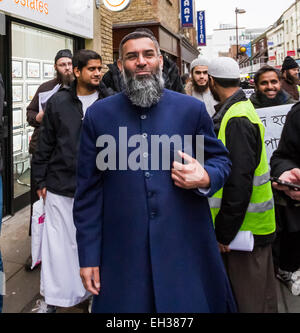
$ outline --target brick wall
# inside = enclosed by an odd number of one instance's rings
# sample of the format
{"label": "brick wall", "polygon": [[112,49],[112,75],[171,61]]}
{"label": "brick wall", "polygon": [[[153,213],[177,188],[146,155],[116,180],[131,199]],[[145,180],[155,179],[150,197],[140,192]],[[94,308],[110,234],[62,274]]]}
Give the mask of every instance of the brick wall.
{"label": "brick wall", "polygon": [[86,40],[85,47],[89,49],[93,50],[97,52],[101,55],[103,60],[103,64],[108,64],[113,62],[113,51],[112,28],[112,16],[110,11],[106,9],[105,5],[101,5],[100,9],[94,9],[94,38],[91,40]]}
{"label": "brick wall", "polygon": [[179,27],[180,22],[179,17],[180,5],[178,0],[159,0],[158,7],[158,17],[160,22],[165,26],[172,32],[176,34],[179,32]]}
{"label": "brick wall", "polygon": [[136,22],[158,21],[157,11],[158,3],[165,0],[132,0],[131,4],[124,10],[120,12],[116,12],[112,13],[113,24]]}

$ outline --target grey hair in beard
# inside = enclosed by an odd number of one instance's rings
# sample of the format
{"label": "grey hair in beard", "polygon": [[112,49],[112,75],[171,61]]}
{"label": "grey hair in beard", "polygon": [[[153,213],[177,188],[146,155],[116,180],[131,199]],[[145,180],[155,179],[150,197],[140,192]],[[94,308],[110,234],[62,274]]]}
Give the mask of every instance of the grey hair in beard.
{"label": "grey hair in beard", "polygon": [[122,75],[124,80],[125,88],[125,92],[128,97],[133,104],[142,107],[150,107],[158,103],[162,95],[164,87],[164,82],[162,70],[159,66],[157,73],[149,75],[145,75],[138,79],[133,77],[130,72],[125,69],[123,70]]}

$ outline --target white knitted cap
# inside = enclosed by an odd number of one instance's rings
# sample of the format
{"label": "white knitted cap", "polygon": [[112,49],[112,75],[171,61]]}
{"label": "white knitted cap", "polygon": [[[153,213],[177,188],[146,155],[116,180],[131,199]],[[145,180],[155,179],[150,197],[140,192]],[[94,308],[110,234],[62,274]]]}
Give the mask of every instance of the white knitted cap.
{"label": "white knitted cap", "polygon": [[227,57],[217,57],[219,58],[214,58],[210,63],[209,69],[208,70],[208,74],[213,77],[219,78],[230,79],[239,79],[240,77],[239,65],[238,64],[233,58]]}
{"label": "white knitted cap", "polygon": [[193,68],[197,66],[207,66],[208,68],[209,64],[209,60],[202,56],[199,56],[199,57],[193,60],[191,64],[190,70],[192,71]]}

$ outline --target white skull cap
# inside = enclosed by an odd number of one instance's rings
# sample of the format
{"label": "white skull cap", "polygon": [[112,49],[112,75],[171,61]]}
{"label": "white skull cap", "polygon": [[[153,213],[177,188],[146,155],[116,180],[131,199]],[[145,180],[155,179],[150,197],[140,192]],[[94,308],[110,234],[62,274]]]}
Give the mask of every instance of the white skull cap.
{"label": "white skull cap", "polygon": [[239,65],[238,64],[233,58],[227,57],[219,57],[211,60],[210,65],[208,69],[208,74],[213,77],[217,78],[230,79],[239,79],[240,77]]}
{"label": "white skull cap", "polygon": [[197,66],[205,66],[209,67],[210,63],[208,59],[202,56],[198,56],[198,58],[194,59],[191,64],[190,70],[192,71],[193,68]]}

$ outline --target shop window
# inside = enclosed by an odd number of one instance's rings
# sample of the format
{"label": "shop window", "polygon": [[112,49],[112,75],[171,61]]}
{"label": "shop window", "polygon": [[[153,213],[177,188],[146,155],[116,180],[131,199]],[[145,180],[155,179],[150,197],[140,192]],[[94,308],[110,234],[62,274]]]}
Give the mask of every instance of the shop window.
{"label": "shop window", "polygon": [[55,75],[54,66],[54,59],[58,50],[63,49],[68,49],[73,50],[73,39],[57,34],[19,24],[13,23],[12,26],[12,82],[13,102],[12,113],[13,141],[14,188],[14,196],[15,198],[25,193],[30,190],[30,155],[28,151],[29,144],[34,130],[27,122],[26,117],[26,109],[35,94],[37,89],[42,83],[53,79]]}

